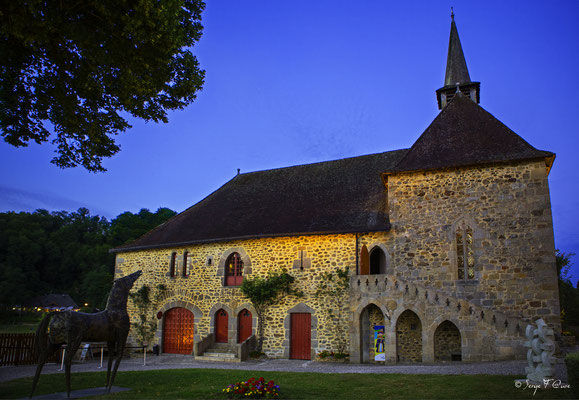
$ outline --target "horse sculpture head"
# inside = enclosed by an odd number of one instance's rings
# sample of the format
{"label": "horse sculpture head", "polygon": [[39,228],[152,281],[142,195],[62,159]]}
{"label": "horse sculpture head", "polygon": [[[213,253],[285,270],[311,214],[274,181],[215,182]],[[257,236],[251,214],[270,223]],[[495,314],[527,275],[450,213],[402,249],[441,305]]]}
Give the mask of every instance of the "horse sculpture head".
{"label": "horse sculpture head", "polygon": [[123,288],[131,289],[135,281],[142,275],[142,271],[140,270],[135,272],[124,277],[118,279],[114,281],[114,286],[120,286]]}
{"label": "horse sculpture head", "polygon": [[126,304],[130,289],[131,289],[135,281],[142,275],[142,271],[140,270],[124,277],[118,279],[114,281],[113,287],[110,293],[107,303],[106,309],[111,311],[114,310],[124,310],[126,313]]}

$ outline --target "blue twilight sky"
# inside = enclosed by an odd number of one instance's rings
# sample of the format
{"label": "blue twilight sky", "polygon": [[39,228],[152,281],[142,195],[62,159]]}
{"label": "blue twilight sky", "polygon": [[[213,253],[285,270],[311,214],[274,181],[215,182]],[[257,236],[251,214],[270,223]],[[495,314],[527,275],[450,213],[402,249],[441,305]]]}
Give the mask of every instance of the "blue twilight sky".
{"label": "blue twilight sky", "polygon": [[[181,211],[205,197],[235,175],[237,167],[246,172],[410,147],[438,113],[435,92],[443,83],[450,26],[450,6],[454,6],[458,29],[472,80],[481,82],[481,105],[538,149],[553,151],[558,155],[549,178],[557,248],[579,254],[577,173],[579,112],[579,1],[410,1],[268,0],[258,1],[210,0],[203,15],[204,35],[193,50],[206,72],[206,83],[196,102],[183,111],[171,113],[169,124],[146,124],[135,120],[132,129],[118,137],[122,152],[104,163],[109,172],[94,174],[78,169],[62,170],[50,164],[54,149],[49,143],[16,149],[0,141],[0,210],[32,211],[40,207],[50,210],[89,208],[92,213],[112,218],[122,212],[165,207]],[[579,278],[579,264],[574,267],[574,282]]]}

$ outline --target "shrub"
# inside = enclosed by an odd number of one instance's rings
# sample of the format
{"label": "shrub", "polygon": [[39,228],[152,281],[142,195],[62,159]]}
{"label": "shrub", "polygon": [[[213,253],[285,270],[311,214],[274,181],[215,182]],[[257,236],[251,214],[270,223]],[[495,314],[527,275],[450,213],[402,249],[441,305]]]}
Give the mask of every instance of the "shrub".
{"label": "shrub", "polygon": [[252,351],[249,353],[249,357],[252,358],[259,358],[266,357],[266,354],[262,352],[256,351]]}
{"label": "shrub", "polygon": [[579,353],[571,353],[566,356],[565,361],[567,369],[568,377],[568,381],[574,393],[576,398],[579,398]]}
{"label": "shrub", "polygon": [[332,354],[329,351],[325,350],[323,350],[317,354],[318,358],[323,359],[324,359],[330,356]]}
{"label": "shrub", "polygon": [[222,390],[229,398],[275,398],[279,397],[279,391],[280,387],[272,380],[266,383],[264,378],[260,377],[259,379],[251,378],[246,381],[228,385],[227,387]]}

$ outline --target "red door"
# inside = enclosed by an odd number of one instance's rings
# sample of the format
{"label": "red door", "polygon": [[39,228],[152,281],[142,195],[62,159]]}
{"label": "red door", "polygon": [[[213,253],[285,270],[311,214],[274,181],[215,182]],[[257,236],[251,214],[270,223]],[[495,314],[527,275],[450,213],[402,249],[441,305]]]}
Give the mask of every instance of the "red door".
{"label": "red door", "polygon": [[228,343],[228,315],[226,311],[221,309],[216,312],[215,317],[215,341],[221,343]]}
{"label": "red door", "polygon": [[370,259],[368,251],[366,245],[363,245],[360,252],[359,273],[359,275],[368,275],[370,271],[369,264],[370,266]]}
{"label": "red door", "polygon": [[238,343],[241,343],[251,336],[252,332],[252,315],[250,311],[244,308],[238,315]]}
{"label": "red door", "polygon": [[308,313],[291,313],[290,342],[290,359],[298,359],[311,360],[311,315]]}
{"label": "red door", "polygon": [[163,352],[167,353],[182,354],[191,354],[193,350],[194,328],[194,316],[192,312],[184,308],[174,308],[167,311],[164,316],[164,331]]}

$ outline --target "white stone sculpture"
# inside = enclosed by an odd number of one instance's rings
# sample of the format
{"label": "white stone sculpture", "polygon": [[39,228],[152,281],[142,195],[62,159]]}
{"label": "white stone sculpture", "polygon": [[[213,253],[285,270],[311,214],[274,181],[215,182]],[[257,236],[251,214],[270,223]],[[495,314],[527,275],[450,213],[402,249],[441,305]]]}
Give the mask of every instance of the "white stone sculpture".
{"label": "white stone sculpture", "polygon": [[553,355],[555,350],[554,333],[552,329],[548,328],[544,320],[539,319],[535,322],[536,326],[529,324],[526,329],[526,336],[528,340],[523,345],[528,348],[527,355],[528,367],[526,367],[527,379],[531,382],[543,384],[544,380],[552,377],[554,360]]}

